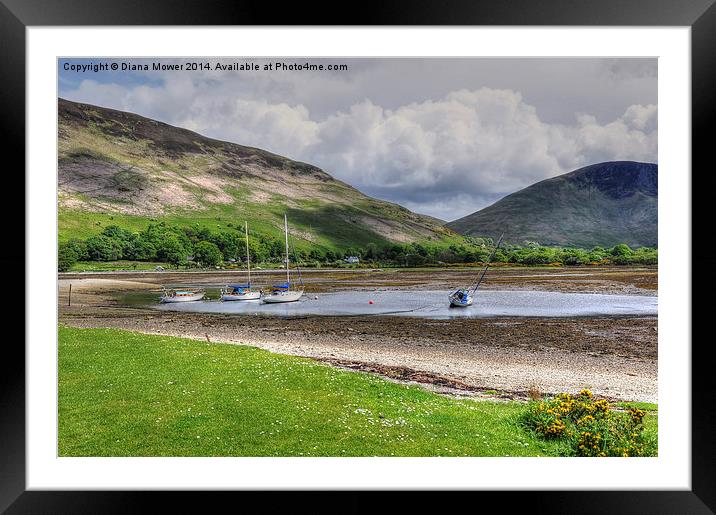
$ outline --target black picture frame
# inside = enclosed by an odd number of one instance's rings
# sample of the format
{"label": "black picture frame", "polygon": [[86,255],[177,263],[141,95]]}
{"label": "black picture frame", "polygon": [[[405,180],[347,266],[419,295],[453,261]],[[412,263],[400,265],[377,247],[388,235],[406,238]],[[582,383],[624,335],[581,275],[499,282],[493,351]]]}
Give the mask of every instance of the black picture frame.
{"label": "black picture frame", "polygon": [[[553,0],[541,2],[530,0],[454,0],[450,3],[388,0],[343,5],[295,2],[278,8],[269,2],[174,0],[0,0],[0,69],[4,78],[0,94],[3,155],[17,158],[12,168],[4,164],[6,188],[24,192],[25,142],[25,29],[30,26],[191,25],[480,25],[661,26],[691,26],[692,116],[692,171],[692,209],[697,206],[696,197],[714,192],[714,173],[709,165],[713,146],[708,128],[715,116],[716,90],[716,0]],[[25,491],[25,353],[17,338],[7,334],[0,366],[0,510],[9,513],[131,513],[152,511],[151,504],[159,501],[163,509],[181,511],[206,509],[209,496],[228,498],[236,493]],[[520,505],[554,513],[713,513],[716,509],[714,416],[708,338],[691,342],[669,342],[676,345],[691,345],[692,367],[692,487],[691,491],[580,491],[484,492],[479,494],[512,507]],[[692,211],[692,242],[701,240],[709,225],[708,213]],[[15,310],[24,309],[24,283],[20,274],[9,274]],[[694,253],[693,246],[683,252],[695,271],[715,264],[716,259]],[[3,270],[18,270],[25,261],[5,250],[0,256]],[[416,494],[398,504],[386,503],[382,508],[406,510],[423,503],[423,495]],[[694,322],[705,319],[711,303],[700,303],[693,297],[691,317]],[[13,242],[25,241],[25,228],[17,224],[5,230]],[[699,287],[706,289],[712,281],[702,280]],[[361,507],[360,501],[346,504]],[[306,501],[314,506],[315,497]]]}

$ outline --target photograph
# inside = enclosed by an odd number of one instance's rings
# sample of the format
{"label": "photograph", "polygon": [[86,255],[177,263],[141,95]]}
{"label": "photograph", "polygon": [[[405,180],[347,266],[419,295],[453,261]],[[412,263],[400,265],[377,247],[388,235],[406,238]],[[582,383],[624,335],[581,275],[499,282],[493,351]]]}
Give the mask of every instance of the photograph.
{"label": "photograph", "polygon": [[[4,290],[9,300],[8,325],[23,317],[23,345],[8,337],[0,377],[0,513],[132,513],[205,511],[208,502],[282,496],[295,509],[321,510],[315,494],[347,494],[341,510],[424,510],[424,496],[449,492],[500,502],[517,511],[559,513],[716,514],[714,415],[709,350],[697,328],[709,316],[697,293],[707,287],[709,265],[707,196],[710,192],[716,77],[716,0],[549,0],[545,2],[454,0],[449,5],[385,0],[343,13],[320,5],[275,5],[242,1],[0,0],[0,59],[7,210]],[[406,493],[396,505],[384,501],[392,491]]]}
{"label": "photograph", "polygon": [[57,57],[56,170],[57,289],[46,303],[57,303],[57,457],[528,457],[659,458],[659,284],[658,155],[659,63],[658,57],[61,57]]}

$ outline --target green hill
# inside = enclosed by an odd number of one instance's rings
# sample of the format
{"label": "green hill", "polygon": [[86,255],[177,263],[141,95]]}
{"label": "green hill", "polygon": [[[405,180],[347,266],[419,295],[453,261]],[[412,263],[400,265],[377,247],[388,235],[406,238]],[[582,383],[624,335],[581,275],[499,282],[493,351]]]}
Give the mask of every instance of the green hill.
{"label": "green hill", "polygon": [[609,247],[621,243],[634,247],[657,247],[658,169],[656,164],[620,161],[596,164],[540,182],[509,195],[488,207],[447,224],[449,228],[465,235],[480,237],[497,237],[504,232],[506,241],[515,244],[532,241],[549,246],[570,246],[588,248],[596,246]]}
{"label": "green hill", "polygon": [[240,225],[247,219],[253,232],[282,237],[284,212],[288,215],[294,241],[298,248],[317,247],[330,249],[420,241],[454,241],[462,238],[434,218],[416,214],[398,205],[369,197],[312,165],[295,161],[263,150],[208,138],[193,132],[130,113],[59,99],[58,216],[60,242],[94,235],[110,224],[139,231],[155,221],[215,230]]}

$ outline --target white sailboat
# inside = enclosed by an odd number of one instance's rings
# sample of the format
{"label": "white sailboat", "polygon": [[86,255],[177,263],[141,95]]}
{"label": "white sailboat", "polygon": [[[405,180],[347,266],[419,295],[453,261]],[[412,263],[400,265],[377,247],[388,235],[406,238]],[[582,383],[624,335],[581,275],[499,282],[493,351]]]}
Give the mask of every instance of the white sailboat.
{"label": "white sailboat", "polygon": [[247,270],[248,276],[246,284],[227,285],[225,288],[221,290],[221,301],[258,300],[261,298],[261,291],[253,291],[251,288],[250,263],[250,258],[248,236],[248,223],[246,220],[245,225],[246,255],[247,257]]}
{"label": "white sailboat", "polygon": [[474,287],[460,288],[448,295],[448,297],[451,306],[458,307],[467,307],[472,305],[474,300],[474,294],[481,283],[489,266],[489,264],[494,257],[496,252],[500,245],[504,234],[500,236],[500,237],[481,275],[474,285]]}
{"label": "white sailboat", "polygon": [[273,285],[270,291],[262,296],[263,303],[281,303],[298,301],[303,296],[304,290],[303,288],[297,289],[291,289],[290,272],[290,265],[288,239],[288,233],[287,218],[285,214],[284,218],[285,226],[285,237],[286,253],[285,257],[286,275],[286,283],[278,285]]}

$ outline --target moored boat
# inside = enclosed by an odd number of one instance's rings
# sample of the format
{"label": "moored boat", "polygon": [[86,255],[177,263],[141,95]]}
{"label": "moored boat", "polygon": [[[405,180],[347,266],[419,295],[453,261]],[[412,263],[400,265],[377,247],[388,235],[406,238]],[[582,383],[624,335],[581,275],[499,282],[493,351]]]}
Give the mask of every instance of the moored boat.
{"label": "moored boat", "polygon": [[220,300],[224,301],[257,300],[261,299],[261,292],[252,290],[251,285],[251,272],[250,257],[248,237],[248,223],[245,221],[245,236],[246,246],[247,268],[248,280],[247,284],[227,285],[221,292]]}
{"label": "moored boat", "polygon": [[273,285],[269,292],[264,294],[262,298],[265,303],[277,303],[298,301],[302,296],[305,291],[301,289],[297,290],[291,290],[288,284],[282,285]]}
{"label": "moored boat", "polygon": [[286,253],[285,257],[286,275],[286,283],[274,286],[265,294],[261,296],[264,303],[281,303],[298,301],[304,295],[304,290],[302,287],[298,289],[292,289],[290,275],[290,264],[288,240],[288,231],[287,218],[285,214],[284,218],[285,226],[285,245]]}
{"label": "moored boat", "polygon": [[451,306],[462,307],[466,307],[472,305],[473,301],[473,296],[470,290],[466,289],[459,289],[454,292],[448,296]]}
{"label": "moored boat", "polygon": [[188,289],[167,289],[165,288],[160,298],[160,302],[165,303],[173,303],[197,301],[203,299],[205,292],[204,290]]}
{"label": "moored boat", "polygon": [[231,285],[227,285],[225,288],[221,290],[221,295],[220,299],[223,301],[255,300],[261,299],[261,292],[251,290],[250,282],[249,284]]}
{"label": "moored boat", "polygon": [[490,263],[491,263],[500,245],[504,235],[504,234],[500,236],[497,244],[493,250],[480,277],[473,286],[465,288],[460,288],[448,295],[449,302],[451,307],[467,307],[472,305],[474,300],[474,295],[484,278]]}

